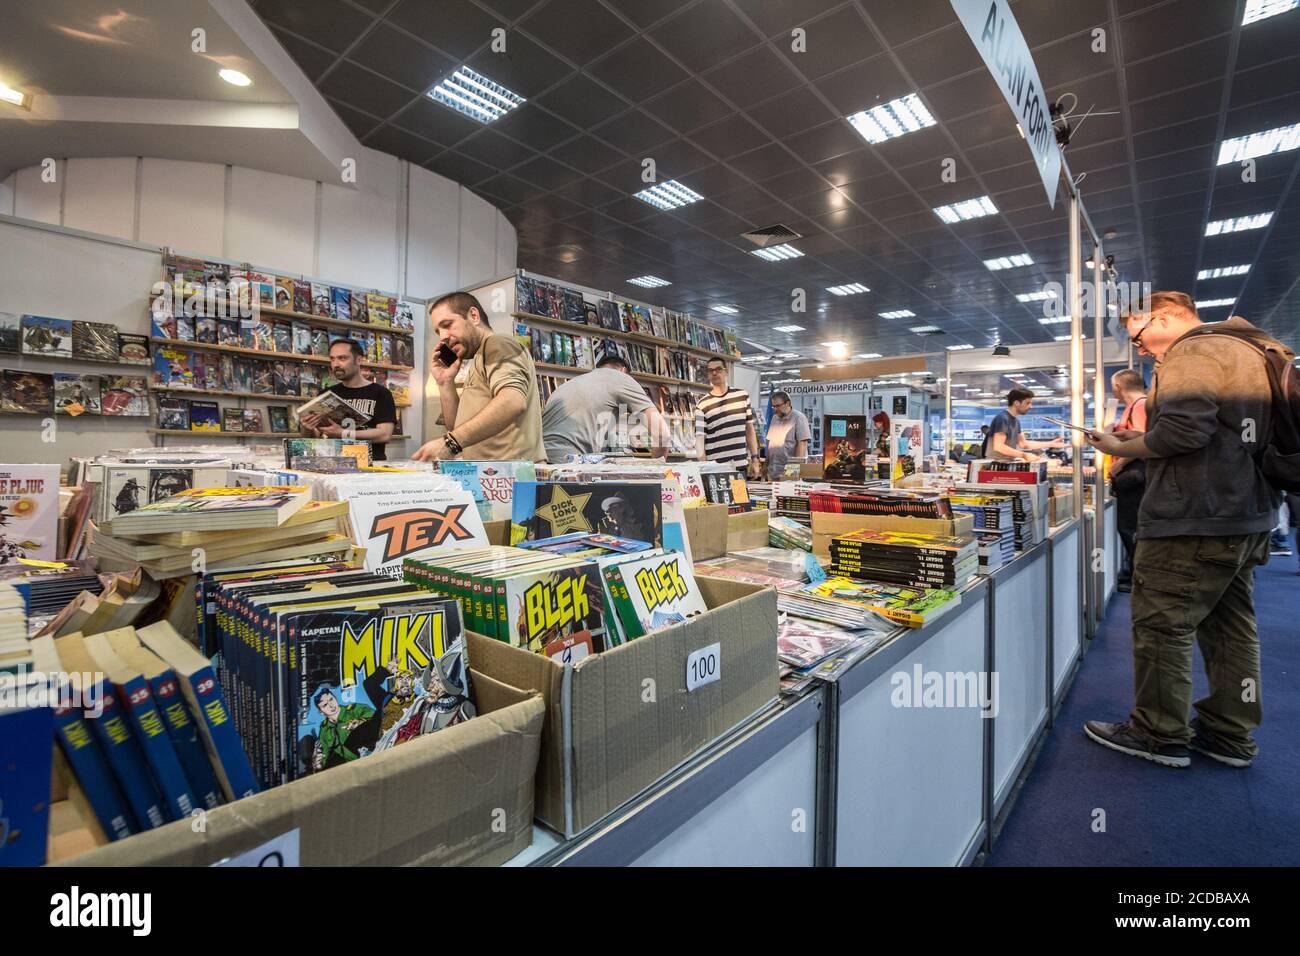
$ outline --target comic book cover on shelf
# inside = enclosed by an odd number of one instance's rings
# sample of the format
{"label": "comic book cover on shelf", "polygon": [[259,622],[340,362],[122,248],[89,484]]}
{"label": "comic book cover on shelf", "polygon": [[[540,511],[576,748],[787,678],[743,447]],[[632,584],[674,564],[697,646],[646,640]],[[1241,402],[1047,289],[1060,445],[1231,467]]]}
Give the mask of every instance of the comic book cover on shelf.
{"label": "comic book cover on shelf", "polygon": [[176,320],[171,299],[167,297],[159,297],[151,304],[151,336],[158,338],[177,339],[177,334]]}
{"label": "comic book cover on shelf", "polygon": [[138,417],[150,415],[147,379],[142,376],[109,375],[102,377],[101,388],[101,411],[104,416]]}
{"label": "comic book cover on shelf", "polygon": [[71,320],[41,316],[23,315],[21,321],[23,354],[68,358],[72,357],[72,325]]}
{"label": "comic book cover on shelf", "polygon": [[190,406],[190,426],[192,431],[217,432],[221,431],[220,405],[216,402],[204,401],[191,401]]}
{"label": "comic book cover on shelf", "polygon": [[476,715],[458,601],[429,594],[368,606],[303,611],[290,617],[290,641],[299,651],[292,706],[296,716],[296,776],[322,771],[468,720]]}
{"label": "comic book cover on shelf", "polygon": [[828,481],[863,482],[867,478],[865,461],[867,454],[866,417],[858,415],[827,415],[824,420],[823,437],[824,448],[823,457],[823,478]]}
{"label": "comic book cover on shelf", "polygon": [[293,296],[292,311],[304,314],[312,314],[312,296],[311,283],[302,279],[292,279]]}
{"label": "comic book cover on shelf", "polygon": [[236,320],[222,319],[217,321],[217,338],[218,344],[229,347],[242,347],[241,322]]}
{"label": "comic book cover on shelf", "polygon": [[229,432],[244,432],[242,409],[228,406],[221,409],[222,423],[222,431]]}
{"label": "comic book cover on shelf", "polygon": [[261,410],[249,408],[242,409],[243,421],[243,432],[259,433],[263,432],[263,419]]}
{"label": "comic book cover on shelf", "polygon": [[195,321],[195,341],[206,344],[217,344],[218,339],[217,328],[217,320],[212,317],[197,317]]}
{"label": "comic book cover on shelf", "polygon": [[[604,533],[651,543],[656,547],[663,547],[662,485],[657,482],[603,482],[597,483],[517,481],[515,481],[511,523],[519,527],[520,540],[554,537],[578,531]],[[512,541],[517,532],[512,528]]]}
{"label": "comic book cover on shelf", "polygon": [[368,320],[369,324],[384,326],[391,326],[394,309],[394,302],[389,296],[377,293],[366,293]]}
{"label": "comic book cover on shelf", "polygon": [[49,414],[53,412],[54,394],[54,380],[52,374],[21,371],[6,369],[3,374],[3,382],[0,388],[0,411],[23,414]]}
{"label": "comic book cover on shelf", "polygon": [[75,417],[82,415],[100,415],[101,387],[99,376],[54,373],[55,403],[55,412]]}
{"label": "comic book cover on shelf", "polygon": [[153,382],[155,386],[194,388],[193,352],[167,347],[160,347],[155,350],[153,358]]}
{"label": "comic book cover on shelf", "polygon": [[890,424],[890,457],[892,461],[891,483],[896,483],[902,479],[921,472],[923,456],[923,423],[919,420],[896,418]]}
{"label": "comic book cover on shelf", "polygon": [[249,390],[261,395],[270,395],[275,394],[275,380],[273,362],[253,359],[250,364],[251,386]]}
{"label": "comic book cover on shelf", "polygon": [[289,407],[284,405],[267,405],[269,431],[273,433],[289,433]]}
{"label": "comic book cover on shelf", "polygon": [[54,561],[57,556],[59,509],[59,465],[32,464],[28,465],[0,465],[0,566],[18,564],[20,559]]}
{"label": "comic book cover on shelf", "polygon": [[292,278],[277,275],[274,279],[274,307],[279,310],[293,310],[294,284]]}
{"label": "comic book cover on shelf", "polygon": [[326,284],[313,282],[310,286],[312,303],[311,314],[326,318],[335,318],[333,297],[331,287]]}
{"label": "comic book cover on shelf", "polygon": [[305,322],[292,322],[292,350],[295,354],[306,355],[311,354],[311,329]]}
{"label": "comic book cover on shelf", "polygon": [[72,353],[74,358],[92,361],[117,362],[119,358],[118,335],[116,326],[79,320],[72,323]]}
{"label": "comic book cover on shelf", "polygon": [[254,360],[239,356],[235,356],[233,364],[233,374],[231,390],[242,392],[250,392],[252,388],[252,371]]}
{"label": "comic book cover on shelf", "polygon": [[222,356],[217,352],[197,351],[192,355],[193,371],[193,384],[196,389],[207,390],[223,390],[225,386],[222,368]]}
{"label": "comic book cover on shelf", "polygon": [[16,313],[0,312],[0,353],[16,354],[20,352],[21,346],[21,315]]}
{"label": "comic book cover on shelf", "polygon": [[310,332],[311,344],[311,354],[318,356],[328,356],[329,352],[330,340],[329,332],[325,329],[317,328],[312,328]]}
{"label": "comic book cover on shelf", "polygon": [[332,287],[330,291],[333,305],[333,318],[344,321],[350,321],[352,317],[351,312],[351,291],[344,288]]}
{"label": "comic book cover on shelf", "polygon": [[320,391],[320,375],[321,369],[317,366],[309,364],[304,364],[298,367],[299,381],[298,394],[305,397],[314,396]]}
{"label": "comic book cover on shelf", "polygon": [[393,318],[393,326],[400,330],[413,331],[415,327],[416,315],[423,311],[423,306],[404,300],[396,300]]}
{"label": "comic book cover on shelf", "polygon": [[176,318],[176,334],[175,338],[179,341],[194,341],[196,334],[195,319],[189,316],[181,315]]}
{"label": "comic book cover on shelf", "polygon": [[233,391],[238,389],[238,378],[236,370],[236,356],[225,353],[220,353],[219,358],[220,379],[222,383],[219,389]]}
{"label": "comic book cover on shelf", "polygon": [[189,402],[183,399],[159,396],[158,401],[158,428],[164,430],[172,430],[189,431]]}
{"label": "comic book cover on shelf", "polygon": [[293,354],[293,337],[291,324],[287,322],[274,322],[272,326],[272,350],[285,354]]}
{"label": "comic book cover on shelf", "polygon": [[263,273],[253,272],[248,272],[246,278],[250,286],[253,297],[259,308],[276,308],[276,280],[275,276]]}

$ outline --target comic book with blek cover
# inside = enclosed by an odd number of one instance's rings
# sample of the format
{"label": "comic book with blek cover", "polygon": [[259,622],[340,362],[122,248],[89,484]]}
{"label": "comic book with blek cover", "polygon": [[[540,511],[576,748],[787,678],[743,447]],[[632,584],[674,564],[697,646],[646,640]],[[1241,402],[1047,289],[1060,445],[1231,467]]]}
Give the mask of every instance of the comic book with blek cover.
{"label": "comic book with blek cover", "polygon": [[532,482],[516,480],[512,523],[524,529],[523,540],[554,537],[574,532],[596,532],[648,542],[657,548],[663,547],[662,489],[659,483],[613,482],[586,483],[568,482]]}
{"label": "comic book with blek cover", "polygon": [[290,632],[299,649],[296,691],[297,776],[328,769],[472,718],[475,712],[457,600],[432,596],[370,609],[329,609],[297,615]]}

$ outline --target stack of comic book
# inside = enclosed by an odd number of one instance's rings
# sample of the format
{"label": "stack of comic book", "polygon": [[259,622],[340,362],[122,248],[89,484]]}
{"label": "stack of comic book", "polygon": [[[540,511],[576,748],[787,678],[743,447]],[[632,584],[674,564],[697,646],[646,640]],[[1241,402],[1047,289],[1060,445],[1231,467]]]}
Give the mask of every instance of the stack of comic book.
{"label": "stack of comic book", "polygon": [[475,716],[459,602],[404,581],[334,562],[205,574],[198,587],[203,612],[199,638],[218,660],[218,674],[259,786],[268,787],[350,762]]}
{"label": "stack of comic book", "polygon": [[808,596],[869,610],[892,622],[911,628],[924,627],[961,604],[960,594],[954,590],[939,588],[919,588],[864,581],[842,576],[837,576],[807,585],[804,589]]}
{"label": "stack of comic book", "polygon": [[973,515],[975,530],[1011,530],[1014,522],[1014,512],[1012,499],[1006,495],[966,494],[953,493],[948,498],[953,511]]}
{"label": "stack of comic book", "polygon": [[972,535],[953,537],[921,533],[863,529],[832,538],[830,545],[831,566],[834,573],[854,578],[926,588],[960,588],[977,572],[978,556],[976,541]]}
{"label": "stack of comic book", "polygon": [[988,574],[1013,560],[1015,553],[1015,531],[1011,528],[996,530],[982,530],[977,528],[974,533],[978,546],[979,573]]}

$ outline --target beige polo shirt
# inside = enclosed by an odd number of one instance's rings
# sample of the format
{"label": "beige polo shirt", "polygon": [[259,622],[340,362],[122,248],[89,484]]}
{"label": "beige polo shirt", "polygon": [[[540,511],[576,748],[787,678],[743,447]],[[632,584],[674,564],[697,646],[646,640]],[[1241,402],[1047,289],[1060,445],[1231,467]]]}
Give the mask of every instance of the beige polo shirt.
{"label": "beige polo shirt", "polygon": [[470,363],[460,396],[456,419],[458,424],[467,422],[480,412],[502,389],[513,388],[524,394],[525,406],[520,416],[497,433],[473,445],[464,446],[461,458],[465,460],[511,460],[546,461],[542,440],[541,411],[535,366],[531,357],[514,337],[493,333],[486,337]]}

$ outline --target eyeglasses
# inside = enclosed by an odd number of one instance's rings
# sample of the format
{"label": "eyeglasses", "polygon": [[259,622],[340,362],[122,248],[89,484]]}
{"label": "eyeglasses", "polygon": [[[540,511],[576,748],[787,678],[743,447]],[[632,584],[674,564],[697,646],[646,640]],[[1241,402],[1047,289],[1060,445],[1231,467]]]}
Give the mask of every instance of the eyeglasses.
{"label": "eyeglasses", "polygon": [[1155,316],[1154,315],[1137,331],[1136,335],[1131,336],[1132,343],[1136,346],[1141,347],[1142,336],[1154,320]]}
{"label": "eyeglasses", "polygon": [[725,367],[722,366],[714,367],[711,366],[706,369],[710,373],[721,373],[725,372]]}

